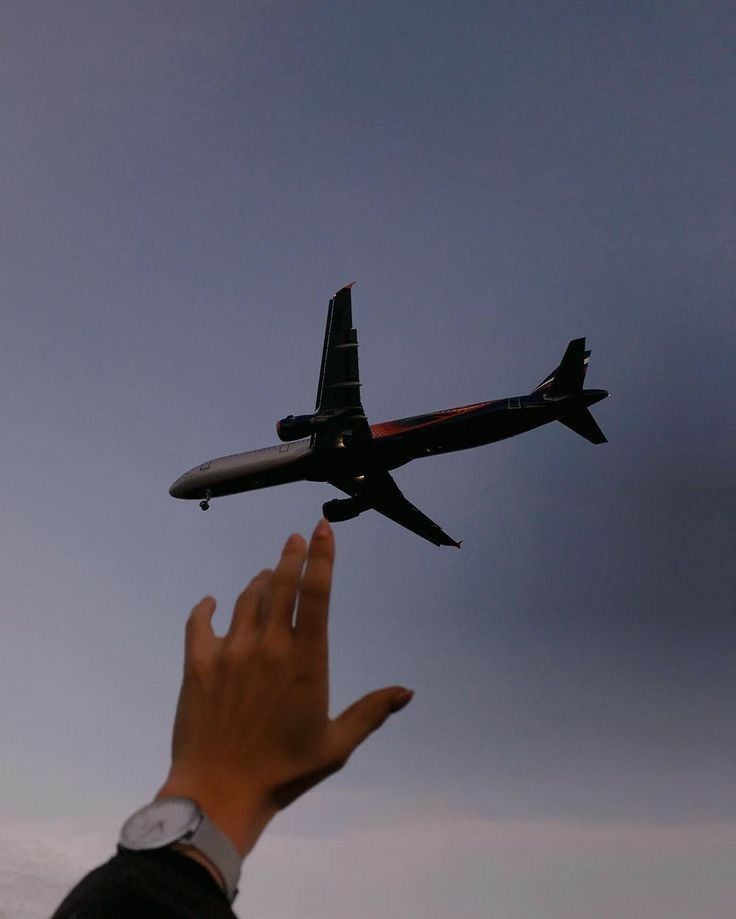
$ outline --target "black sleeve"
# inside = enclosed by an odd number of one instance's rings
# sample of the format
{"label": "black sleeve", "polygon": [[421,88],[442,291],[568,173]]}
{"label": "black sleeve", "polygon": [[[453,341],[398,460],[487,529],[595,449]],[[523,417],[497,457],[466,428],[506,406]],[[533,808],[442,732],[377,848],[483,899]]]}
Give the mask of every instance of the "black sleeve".
{"label": "black sleeve", "polygon": [[54,914],[52,919],[236,919],[224,893],[207,870],[191,858],[170,849],[164,849],[139,852],[118,849],[118,854],[109,861],[91,872],[72,890]]}

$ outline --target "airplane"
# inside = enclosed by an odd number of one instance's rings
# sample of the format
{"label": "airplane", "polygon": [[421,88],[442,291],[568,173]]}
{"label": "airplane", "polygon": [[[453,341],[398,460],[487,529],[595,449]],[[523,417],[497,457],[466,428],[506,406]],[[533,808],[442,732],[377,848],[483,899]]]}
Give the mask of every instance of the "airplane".
{"label": "airplane", "polygon": [[570,341],[559,366],[528,394],[467,405],[369,426],[361,400],[357,333],[352,323],[351,283],[337,291],[329,302],[315,410],[312,414],[286,416],[275,425],[281,443],[257,450],[211,459],[187,471],[172,484],[168,492],[175,498],[200,500],[201,510],[207,510],[213,498],[304,480],[330,483],[349,497],[327,501],[321,510],[329,522],[346,521],[371,508],[435,545],[461,547],[459,543],[404,497],[391,475],[391,471],[419,458],[486,445],[558,421],[595,445],[607,441],[588,408],[609,396],[606,390],[582,388],[591,352],[585,349],[585,337]]}

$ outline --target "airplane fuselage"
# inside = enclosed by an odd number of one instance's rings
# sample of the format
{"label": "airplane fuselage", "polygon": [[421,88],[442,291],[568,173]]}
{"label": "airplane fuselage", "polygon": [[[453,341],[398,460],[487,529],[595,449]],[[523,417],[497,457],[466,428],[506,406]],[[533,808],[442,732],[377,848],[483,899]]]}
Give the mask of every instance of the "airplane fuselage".
{"label": "airplane fuselage", "polygon": [[310,438],[213,459],[189,470],[174,482],[168,492],[174,497],[185,499],[209,499],[302,480],[325,482],[337,480],[356,479],[372,471],[392,470],[418,458],[467,449],[503,440],[559,419],[576,408],[587,407],[604,399],[609,394],[604,390],[588,389],[560,399],[551,399],[539,392],[475,404],[387,422],[371,426],[372,441],[360,446],[350,443],[348,437],[341,445],[326,449],[313,449]]}

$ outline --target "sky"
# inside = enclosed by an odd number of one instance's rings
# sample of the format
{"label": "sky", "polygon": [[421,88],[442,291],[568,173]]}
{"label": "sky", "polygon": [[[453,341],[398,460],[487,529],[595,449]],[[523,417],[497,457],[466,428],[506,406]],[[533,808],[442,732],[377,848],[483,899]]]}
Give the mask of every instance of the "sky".
{"label": "sky", "polygon": [[352,280],[364,404],[371,423],[531,391],[557,364],[569,339],[585,335],[592,354],[586,383],[612,395],[593,410],[610,443],[595,447],[557,424],[499,444],[416,462],[395,472],[402,491],[464,546],[440,550],[371,512],[336,526],[338,555],[331,610],[331,689],[334,714],[371,688],[400,683],[416,690],[411,705],[366,742],[342,772],[279,815],[245,863],[236,912],[246,918],[445,919],[725,919],[732,916],[736,843],[734,374],[736,198],[736,26],[731,5],[720,2],[322,2],[8,2],[0,10],[0,369],[5,487],[0,548],[1,607],[0,919],[42,919],[84,872],[111,855],[123,819],[153,796],[165,777],[187,613],[205,593],[217,596],[216,630],[225,631],[235,596],[256,571],[273,565],[289,532],[310,533],[331,487],[307,482],[215,500],[208,514],[166,493],[174,478],[205,459],[274,444],[277,419],[313,408],[328,297]]}

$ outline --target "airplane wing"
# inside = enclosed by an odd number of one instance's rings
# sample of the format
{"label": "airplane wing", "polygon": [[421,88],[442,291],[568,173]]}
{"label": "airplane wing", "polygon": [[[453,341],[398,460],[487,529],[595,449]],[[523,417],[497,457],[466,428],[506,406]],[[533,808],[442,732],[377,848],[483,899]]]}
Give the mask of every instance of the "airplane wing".
{"label": "airplane wing", "polygon": [[[361,401],[359,372],[357,331],[352,327],[351,285],[347,285],[338,291],[329,302],[315,412],[319,415],[345,415],[345,432],[353,432],[364,439],[370,439],[370,431]],[[333,430],[329,432],[315,433],[312,438],[312,447],[334,447],[344,432]]]}
{"label": "airplane wing", "polygon": [[434,522],[406,499],[389,473],[385,472],[367,473],[361,480],[350,480],[330,481],[333,486],[358,499],[385,516],[438,546],[446,545],[460,548],[461,544],[450,537]]}

